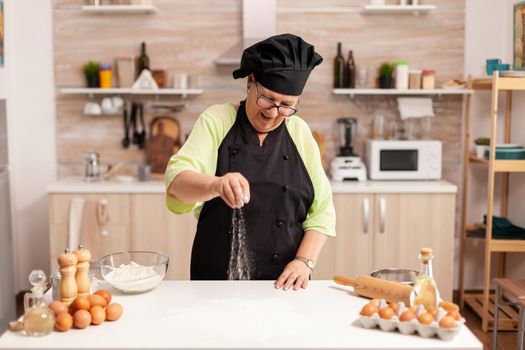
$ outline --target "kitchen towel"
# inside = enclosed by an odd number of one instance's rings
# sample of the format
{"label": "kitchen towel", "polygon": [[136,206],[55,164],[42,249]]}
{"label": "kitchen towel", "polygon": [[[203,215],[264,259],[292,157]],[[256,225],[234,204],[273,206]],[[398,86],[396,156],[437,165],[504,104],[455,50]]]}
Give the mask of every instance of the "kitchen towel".
{"label": "kitchen towel", "polygon": [[431,98],[414,98],[400,97],[397,99],[400,116],[403,120],[411,118],[434,117],[433,103]]}
{"label": "kitchen towel", "polygon": [[73,198],[70,203],[69,214],[68,246],[71,251],[73,251],[77,249],[79,245],[80,241],[81,224],[82,222],[85,202],[85,198]]}
{"label": "kitchen towel", "polygon": [[109,232],[107,227],[110,221],[108,209],[108,199],[103,198],[99,200],[93,199],[88,199],[85,204],[79,241],[85,247],[90,250],[92,254],[91,261],[97,261],[101,258],[100,253],[105,251],[105,245],[104,241]]}

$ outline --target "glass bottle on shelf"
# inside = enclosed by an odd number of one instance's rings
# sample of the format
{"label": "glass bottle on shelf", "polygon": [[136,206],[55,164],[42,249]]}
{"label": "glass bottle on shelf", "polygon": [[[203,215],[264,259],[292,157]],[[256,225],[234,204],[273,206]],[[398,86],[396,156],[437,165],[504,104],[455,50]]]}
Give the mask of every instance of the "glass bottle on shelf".
{"label": "glass bottle on shelf", "polygon": [[142,41],[141,46],[141,53],[138,59],[137,70],[137,76],[141,76],[140,75],[144,69],[150,69],[150,65],[149,58],[146,52],[146,43]]}
{"label": "glass bottle on shelf", "polygon": [[419,258],[421,264],[420,271],[416,279],[411,298],[412,304],[415,305],[421,304],[427,307],[432,306],[437,308],[440,301],[439,292],[435,281],[433,277],[432,266],[432,261],[433,257],[431,248],[421,248]]}
{"label": "glass bottle on shelf", "polygon": [[344,58],[342,54],[342,45],[339,41],[338,46],[338,51],[337,55],[334,60],[334,83],[333,87],[336,88],[344,88],[345,70],[345,65]]}
{"label": "glass bottle on shelf", "polygon": [[46,282],[46,274],[41,270],[35,270],[30,273],[29,280],[33,287],[30,293],[26,293],[24,296],[24,321],[23,321],[25,333],[30,336],[43,336],[49,334],[53,330],[55,323],[55,318],[54,313],[50,308],[46,306],[44,299],[44,290]]}
{"label": "glass bottle on shelf", "polygon": [[348,57],[347,62],[346,60],[345,77],[345,87],[350,88],[355,88],[356,72],[356,66],[352,50],[349,50]]}

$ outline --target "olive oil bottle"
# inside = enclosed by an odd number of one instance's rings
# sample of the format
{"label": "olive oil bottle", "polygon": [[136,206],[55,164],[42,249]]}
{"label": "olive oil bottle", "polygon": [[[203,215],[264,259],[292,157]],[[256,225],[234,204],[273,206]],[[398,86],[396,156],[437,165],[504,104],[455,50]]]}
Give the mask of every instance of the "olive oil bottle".
{"label": "olive oil bottle", "polygon": [[416,279],[413,290],[412,304],[419,305],[417,304],[422,304],[427,307],[430,306],[438,307],[440,300],[439,292],[435,281],[433,277],[432,266],[432,261],[433,257],[431,248],[421,248],[419,258],[421,265],[420,271]]}

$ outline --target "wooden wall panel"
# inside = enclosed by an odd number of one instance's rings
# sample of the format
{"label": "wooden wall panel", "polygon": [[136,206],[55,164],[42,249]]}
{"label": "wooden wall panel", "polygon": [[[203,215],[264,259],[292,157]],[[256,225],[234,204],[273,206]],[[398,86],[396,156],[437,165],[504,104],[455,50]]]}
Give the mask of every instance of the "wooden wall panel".
{"label": "wooden wall panel", "polygon": [[[310,126],[325,135],[327,146],[327,160],[333,159],[337,152],[335,119],[342,116],[357,117],[359,123],[357,151],[362,154],[364,142],[369,135],[372,117],[382,113],[389,121],[399,118],[394,97],[362,97],[352,100],[345,96],[336,96],[331,93],[333,61],[337,42],[342,42],[344,50],[353,49],[357,65],[367,66],[369,73],[368,83],[373,84],[377,67],[381,62],[405,59],[414,67],[437,69],[437,85],[449,79],[462,77],[464,54],[464,0],[441,0],[425,1],[437,5],[436,11],[421,16],[403,15],[365,15],[358,12],[367,0],[312,0],[307,2],[294,0],[278,0],[277,21],[278,31],[296,33],[315,45],[317,50],[324,58],[324,63],[314,70],[302,97],[300,115]],[[149,15],[93,15],[80,12],[80,6],[88,2],[81,0],[54,0],[54,42],[55,76],[57,86],[83,86],[84,82],[80,69],[81,65],[90,59],[113,64],[116,57],[130,54],[138,55],[140,42],[146,40],[152,67],[166,69],[170,78],[180,71],[199,76],[199,87],[205,89],[205,94],[187,99],[188,107],[185,111],[170,114],[181,122],[184,134],[188,133],[199,114],[210,105],[229,101],[236,102],[245,96],[245,80],[233,80],[231,74],[234,67],[218,67],[212,62],[241,38],[241,0],[214,1],[210,0],[155,0],[160,13]],[[144,161],[144,153],[135,147],[125,150],[120,147],[123,131],[121,115],[91,117],[82,115],[83,105],[91,99],[85,96],[66,96],[57,94],[57,145],[59,177],[82,173],[82,154],[89,149],[99,151],[103,163],[113,163],[123,160],[127,163],[126,172],[134,173],[138,164]],[[461,152],[462,104],[461,97],[435,98],[434,107],[437,115],[433,123],[432,136],[444,142],[443,178],[460,185]],[[165,112],[148,109],[146,116],[148,122]],[[175,102],[179,99],[163,97],[163,101]]]}

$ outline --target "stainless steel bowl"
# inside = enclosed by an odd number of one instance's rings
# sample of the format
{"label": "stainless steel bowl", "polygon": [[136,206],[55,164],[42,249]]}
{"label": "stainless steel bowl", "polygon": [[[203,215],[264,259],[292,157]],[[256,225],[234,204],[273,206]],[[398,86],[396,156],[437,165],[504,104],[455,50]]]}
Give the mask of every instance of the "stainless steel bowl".
{"label": "stainless steel bowl", "polygon": [[409,269],[397,268],[387,268],[383,269],[379,269],[374,271],[369,274],[373,277],[404,284],[408,285],[413,286],[416,280],[417,274],[418,276],[418,271]]}

